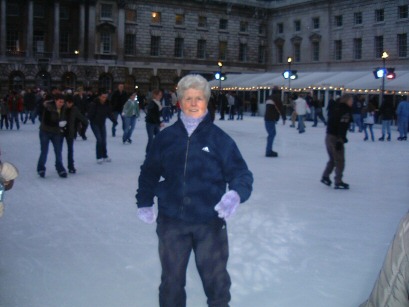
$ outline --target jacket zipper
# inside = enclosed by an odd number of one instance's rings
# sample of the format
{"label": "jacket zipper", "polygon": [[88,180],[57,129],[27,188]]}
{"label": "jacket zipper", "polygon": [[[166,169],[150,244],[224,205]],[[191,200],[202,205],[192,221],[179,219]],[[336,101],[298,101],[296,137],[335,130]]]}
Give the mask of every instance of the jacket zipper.
{"label": "jacket zipper", "polygon": [[188,137],[186,153],[185,158],[184,169],[183,184],[183,188],[184,192],[183,193],[183,197],[181,209],[181,214],[183,213],[184,209],[184,203],[183,203],[185,195],[186,179],[187,162],[189,149],[190,141],[190,137]]}

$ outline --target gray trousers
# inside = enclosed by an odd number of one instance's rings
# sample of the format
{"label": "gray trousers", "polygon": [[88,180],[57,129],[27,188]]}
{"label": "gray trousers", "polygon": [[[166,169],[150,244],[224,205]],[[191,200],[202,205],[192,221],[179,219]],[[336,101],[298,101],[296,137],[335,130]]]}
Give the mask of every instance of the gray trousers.
{"label": "gray trousers", "polygon": [[231,281],[227,271],[228,249],[228,242],[226,225],[223,220],[218,219],[208,224],[192,224],[159,215],[157,222],[157,233],[159,241],[159,254],[162,267],[161,282],[159,289],[159,295],[160,307],[186,307],[186,294],[185,290],[186,280],[186,272],[190,255],[194,251],[196,264],[207,298],[207,303],[209,307],[229,307]]}
{"label": "gray trousers", "polygon": [[336,150],[336,143],[338,139],[337,137],[333,135],[327,134],[325,140],[326,148],[329,156],[329,160],[326,165],[326,167],[322,176],[325,177],[329,177],[335,167],[335,184],[342,182],[342,178],[345,165],[345,151],[343,145],[341,150]]}

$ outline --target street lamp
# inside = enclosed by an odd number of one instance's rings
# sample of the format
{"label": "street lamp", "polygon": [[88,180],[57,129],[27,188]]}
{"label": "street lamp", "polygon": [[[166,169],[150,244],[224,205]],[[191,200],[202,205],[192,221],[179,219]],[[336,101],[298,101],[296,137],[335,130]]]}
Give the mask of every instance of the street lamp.
{"label": "street lamp", "polygon": [[[215,77],[216,80],[219,80],[219,91],[221,94],[222,88],[222,78],[223,76],[222,71],[223,67],[223,63],[222,61],[218,61],[217,66],[218,64],[219,70],[220,71],[216,72]],[[224,81],[224,78],[223,79]]]}
{"label": "street lamp", "polygon": [[[288,69],[283,72],[282,75],[285,78],[283,79],[288,79],[289,94],[290,97],[291,92],[291,80],[294,80],[298,78],[297,71],[298,70],[291,70],[292,57],[288,57],[287,59],[288,65]],[[289,102],[291,98],[289,97]]]}
{"label": "street lamp", "polygon": [[298,70],[291,70],[292,57],[288,57],[287,59],[288,65],[288,69],[283,72],[282,74],[285,79],[288,79],[289,83],[289,88],[291,88],[291,80],[294,80],[298,78],[297,71]]}
{"label": "street lamp", "polygon": [[382,76],[382,82],[381,93],[380,102],[379,106],[381,106],[383,102],[384,91],[385,85],[385,81],[386,67],[385,69],[386,63],[386,58],[390,57],[389,56],[387,52],[385,50],[382,55],[383,69],[384,72]]}
{"label": "street lamp", "polygon": [[386,68],[386,60],[389,56],[389,54],[385,51],[384,51],[381,56],[382,60],[382,67],[380,68],[376,68],[373,72],[374,75],[376,79],[382,78],[381,88],[380,103],[379,105],[382,105],[383,101],[385,86],[385,77],[388,79],[394,79],[396,76],[395,72],[395,68]]}

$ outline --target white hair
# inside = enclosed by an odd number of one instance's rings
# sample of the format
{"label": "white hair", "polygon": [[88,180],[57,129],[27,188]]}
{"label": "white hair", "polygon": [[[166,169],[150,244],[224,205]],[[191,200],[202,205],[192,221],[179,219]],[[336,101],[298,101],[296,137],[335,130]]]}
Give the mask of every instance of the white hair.
{"label": "white hair", "polygon": [[207,102],[208,102],[210,98],[211,92],[210,86],[208,82],[203,76],[196,74],[185,75],[178,83],[177,88],[177,95],[179,100],[182,100],[185,92],[186,90],[191,89],[202,90]]}

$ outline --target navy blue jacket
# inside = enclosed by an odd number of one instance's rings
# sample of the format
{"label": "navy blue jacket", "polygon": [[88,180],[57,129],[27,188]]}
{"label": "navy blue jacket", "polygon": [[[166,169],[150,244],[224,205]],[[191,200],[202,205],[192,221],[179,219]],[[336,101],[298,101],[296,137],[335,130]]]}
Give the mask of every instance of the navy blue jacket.
{"label": "navy blue jacket", "polygon": [[208,113],[189,138],[183,122],[179,119],[176,123],[160,132],[155,138],[146,159],[141,168],[139,179],[139,185],[136,196],[138,207],[150,207],[154,202],[154,196],[158,197],[159,214],[189,222],[209,222],[218,218],[217,213],[214,208],[226,191],[227,184],[230,190],[235,190],[239,195],[242,203],[248,199],[252,190],[253,177],[237,146],[231,137],[213,123]]}
{"label": "navy blue jacket", "polygon": [[352,120],[352,116],[351,109],[346,103],[338,103],[333,109],[329,115],[328,120],[327,130],[327,134],[333,135],[341,139],[346,140],[347,131],[349,130],[349,126]]}

